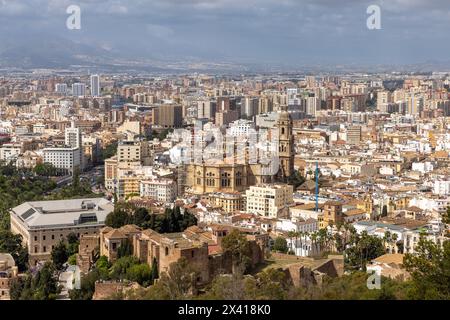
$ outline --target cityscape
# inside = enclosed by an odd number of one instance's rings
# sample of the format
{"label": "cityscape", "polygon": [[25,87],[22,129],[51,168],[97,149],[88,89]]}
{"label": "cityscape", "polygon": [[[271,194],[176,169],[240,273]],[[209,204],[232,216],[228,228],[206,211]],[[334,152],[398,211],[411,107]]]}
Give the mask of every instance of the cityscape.
{"label": "cityscape", "polygon": [[[292,63],[280,57],[279,63],[264,63],[261,57],[250,63],[243,59],[175,58],[107,57],[66,40],[60,46],[77,53],[77,59],[45,52],[45,59],[34,51],[0,46],[0,300],[394,300],[450,300],[450,67],[438,56],[435,62],[407,61],[394,67],[387,62],[323,63]],[[377,14],[381,6],[375,5],[366,10],[362,10],[364,32],[382,32]],[[84,27],[77,4],[66,10],[67,33]],[[188,305],[177,314],[212,316],[213,309],[196,309]],[[247,307],[238,314],[267,314],[270,310]]]}

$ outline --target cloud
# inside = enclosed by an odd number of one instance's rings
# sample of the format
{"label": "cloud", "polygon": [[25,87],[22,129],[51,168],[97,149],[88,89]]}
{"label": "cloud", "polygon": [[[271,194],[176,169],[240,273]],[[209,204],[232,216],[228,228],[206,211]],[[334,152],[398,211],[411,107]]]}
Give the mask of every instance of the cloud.
{"label": "cloud", "polygon": [[[27,32],[36,31],[49,35],[57,35],[86,42],[107,43],[110,49],[137,55],[157,54],[178,56],[193,55],[208,59],[241,58],[247,61],[264,62],[282,61],[288,63],[304,63],[320,61],[359,61],[363,62],[402,61],[420,61],[445,58],[450,46],[450,37],[446,31],[450,26],[450,5],[448,0],[75,0],[0,0],[0,39],[12,43],[19,36],[26,38]],[[82,14],[82,30],[70,31],[65,28],[66,8],[72,4],[79,4]],[[366,28],[366,7],[371,4],[380,4],[382,17],[382,30],[371,31]]]}

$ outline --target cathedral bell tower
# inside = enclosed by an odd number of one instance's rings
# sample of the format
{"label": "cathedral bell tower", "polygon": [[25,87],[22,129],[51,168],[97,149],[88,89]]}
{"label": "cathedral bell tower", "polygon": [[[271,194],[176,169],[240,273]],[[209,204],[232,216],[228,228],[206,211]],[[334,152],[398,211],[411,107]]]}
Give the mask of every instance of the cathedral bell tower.
{"label": "cathedral bell tower", "polygon": [[278,172],[277,177],[279,180],[284,181],[294,173],[294,150],[293,127],[292,118],[287,110],[287,106],[282,106],[277,123],[276,127],[278,128],[279,139],[279,156],[280,168]]}

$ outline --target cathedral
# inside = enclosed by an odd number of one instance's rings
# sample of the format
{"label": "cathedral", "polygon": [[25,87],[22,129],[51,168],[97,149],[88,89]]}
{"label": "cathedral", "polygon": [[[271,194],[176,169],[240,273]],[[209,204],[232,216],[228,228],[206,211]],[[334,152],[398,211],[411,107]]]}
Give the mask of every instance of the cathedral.
{"label": "cathedral", "polygon": [[191,163],[186,166],[186,184],[188,188],[186,192],[193,194],[203,194],[215,192],[222,192],[229,193],[246,191],[250,186],[267,183],[285,182],[287,178],[293,174],[294,170],[294,142],[292,130],[292,120],[288,111],[285,109],[279,112],[279,117],[274,129],[278,132],[278,138],[276,142],[278,150],[272,155],[277,158],[275,170],[268,168],[267,164],[249,161],[249,148],[246,148],[246,152],[245,161],[236,161],[236,157],[226,157],[222,160],[211,159],[202,161],[201,163]]}

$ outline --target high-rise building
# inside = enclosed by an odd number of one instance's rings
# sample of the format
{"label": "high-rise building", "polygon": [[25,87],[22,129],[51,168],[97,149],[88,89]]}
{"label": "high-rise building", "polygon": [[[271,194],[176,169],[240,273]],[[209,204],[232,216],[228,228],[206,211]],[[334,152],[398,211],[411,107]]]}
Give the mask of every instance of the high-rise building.
{"label": "high-rise building", "polygon": [[316,116],[317,109],[320,109],[320,105],[319,104],[320,102],[318,98],[314,97],[309,97],[307,98],[306,99],[306,114],[311,116],[314,117]]}
{"label": "high-rise building", "polygon": [[419,115],[421,111],[422,112],[424,105],[424,101],[423,97],[413,93],[408,96],[406,100],[407,104],[407,114],[414,115]]}
{"label": "high-rise building", "polygon": [[72,95],[76,97],[85,96],[86,92],[86,88],[85,84],[81,83],[75,83],[73,84],[72,85]]}
{"label": "high-rise building", "polygon": [[353,125],[354,126],[349,126],[347,129],[347,143],[352,145],[356,145],[360,143],[361,142],[361,138],[362,132],[361,126]]}
{"label": "high-rise building", "polygon": [[80,148],[81,146],[82,137],[80,129],[75,127],[74,122],[72,122],[70,127],[65,129],[65,144],[73,148]]}
{"label": "high-rise building", "polygon": [[165,128],[176,128],[181,127],[183,123],[182,110],[182,106],[173,104],[164,104],[152,109],[152,118],[153,124],[158,125]]}
{"label": "high-rise building", "polygon": [[197,102],[197,118],[200,119],[210,119],[214,118],[216,110],[216,102],[209,100],[204,99]]}
{"label": "high-rise building", "polygon": [[258,113],[258,109],[259,99],[256,97],[244,97],[241,101],[241,115],[249,117],[253,117],[254,116]]}
{"label": "high-rise building", "polygon": [[99,97],[100,95],[100,79],[99,75],[91,75],[90,80],[91,87],[90,88],[91,92],[91,96],[95,97]]}
{"label": "high-rise building", "polygon": [[55,86],[55,92],[61,94],[66,94],[67,92],[67,84],[63,83],[57,83]]}
{"label": "high-rise building", "polygon": [[76,158],[75,162],[79,162],[80,168],[82,171],[84,167],[84,166],[82,154],[82,137],[81,133],[80,128],[76,128],[74,123],[72,120],[71,127],[65,129],[65,145],[75,150],[75,154]]}

